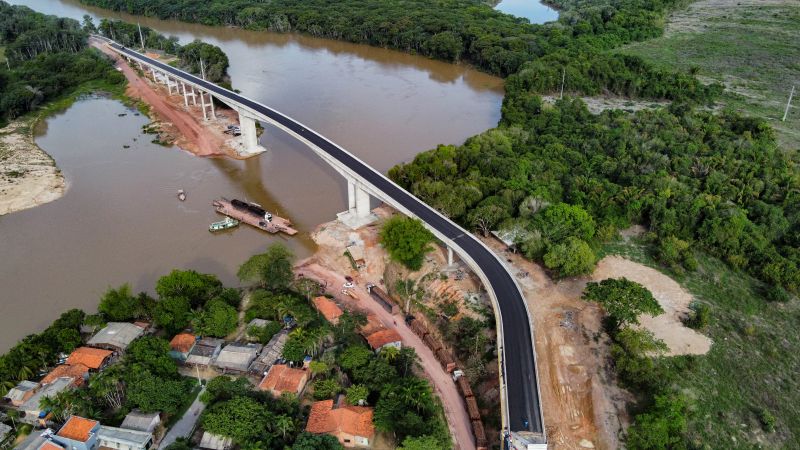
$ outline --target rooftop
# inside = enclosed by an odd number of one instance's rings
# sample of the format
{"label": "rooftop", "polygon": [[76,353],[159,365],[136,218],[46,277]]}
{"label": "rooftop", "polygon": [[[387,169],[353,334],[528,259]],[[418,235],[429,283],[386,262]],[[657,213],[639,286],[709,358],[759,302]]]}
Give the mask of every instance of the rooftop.
{"label": "rooftop", "polygon": [[306,428],[306,431],[313,433],[327,433],[331,434],[341,432],[347,433],[355,436],[370,437],[374,435],[375,430],[372,422],[373,416],[373,408],[347,405],[342,406],[334,409],[333,400],[325,400],[313,403]]}
{"label": "rooftop", "polygon": [[152,439],[152,433],[144,431],[133,430],[106,426],[101,426],[98,432],[98,439],[102,441],[120,443],[127,447],[140,448],[146,447],[147,443]]}
{"label": "rooftop", "polygon": [[93,346],[108,346],[122,350],[126,349],[129,344],[144,333],[144,329],[131,323],[123,322],[111,322],[104,328],[90,339],[87,343]]}
{"label": "rooftop", "polygon": [[111,351],[102,349],[87,347],[80,347],[72,352],[67,359],[67,365],[75,365],[82,364],[91,369],[99,369],[112,354]]}
{"label": "rooftop", "polygon": [[328,298],[323,296],[319,296],[313,299],[314,305],[319,312],[324,316],[327,321],[332,323],[336,323],[343,312],[339,306],[334,302]]}
{"label": "rooftop", "polygon": [[284,364],[278,364],[271,367],[268,373],[261,381],[258,386],[260,390],[276,391],[283,393],[287,392],[296,393],[303,388],[307,379],[307,372],[300,369],[291,368]]}
{"label": "rooftop", "polygon": [[50,440],[45,440],[38,448],[38,450],[64,450],[64,447],[55,442],[54,442]]}
{"label": "rooftop", "polygon": [[45,385],[51,383],[57,379],[63,377],[72,378],[74,387],[81,386],[85,382],[85,378],[89,372],[89,367],[81,363],[77,363],[73,365],[61,365],[57,366],[51,371],[41,380],[41,384]]}
{"label": "rooftop", "polygon": [[9,390],[5,397],[12,401],[22,401],[27,393],[34,390],[39,387],[39,383],[31,381],[26,380],[20,382],[13,388]]}
{"label": "rooftop", "polygon": [[384,329],[371,334],[366,338],[369,344],[373,349],[373,350],[377,350],[387,344],[395,342],[400,342],[401,338],[399,334],[393,329]]}
{"label": "rooftop", "polygon": [[152,432],[160,421],[160,414],[156,412],[152,413],[146,413],[136,410],[129,413],[124,419],[120,427],[125,429],[143,431]]}
{"label": "rooftop", "polygon": [[174,351],[182,353],[187,353],[192,349],[196,342],[196,338],[193,334],[187,333],[180,333],[173,337],[173,338],[170,342],[170,348]]}
{"label": "rooftop", "polygon": [[72,378],[62,377],[45,386],[37,392],[20,406],[20,410],[25,411],[40,411],[40,400],[44,397],[51,397],[68,388],[72,385],[73,381]]}
{"label": "rooftop", "polygon": [[220,368],[226,369],[230,369],[244,372],[248,370],[250,364],[256,357],[259,351],[263,347],[259,344],[248,344],[246,345],[233,343],[224,347],[215,360],[214,365]]}
{"label": "rooftop", "polygon": [[85,442],[89,439],[92,429],[100,423],[98,421],[82,418],[83,417],[73,415],[61,428],[56,435],[63,438],[74,440],[74,441]]}
{"label": "rooftop", "polygon": [[208,449],[213,450],[224,450],[230,448],[232,444],[232,438],[228,437],[225,437],[207,432],[204,432],[199,445],[200,448]]}
{"label": "rooftop", "polygon": [[12,427],[8,425],[1,423],[0,424],[0,442],[12,429]]}

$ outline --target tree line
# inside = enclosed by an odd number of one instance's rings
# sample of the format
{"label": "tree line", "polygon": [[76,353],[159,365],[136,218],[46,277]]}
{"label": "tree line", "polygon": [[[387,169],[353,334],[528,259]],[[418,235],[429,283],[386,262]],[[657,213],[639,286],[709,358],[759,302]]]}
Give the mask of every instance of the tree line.
{"label": "tree line", "polygon": [[219,47],[197,40],[185,45],[180,45],[176,36],[165,36],[150,28],[117,20],[101,19],[97,31],[104,36],[112,39],[127,47],[140,48],[144,42],[144,48],[160,50],[167,54],[177,55],[180,68],[197,75],[204,74],[207,80],[217,83],[227,81],[227,70],[229,66],[229,61],[227,56]]}
{"label": "tree line", "polygon": [[112,85],[124,84],[124,79],[104,57],[86,47],[87,33],[77,21],[38,13],[24,6],[12,6],[0,0],[0,46],[5,47],[5,54],[8,59],[7,63],[0,66],[0,125],[11,119],[21,116],[46,102],[57,98],[89,81],[98,81]]}
{"label": "tree line", "polygon": [[214,25],[243,27],[247,29],[283,32],[296,31],[316,36],[397,49],[448,61],[469,63],[487,72],[505,77],[524,71],[516,82],[541,91],[558,89],[566,70],[568,91],[590,94],[605,92],[654,98],[693,98],[705,102],[720,90],[719,86],[703,86],[692,75],[655,70],[639,58],[608,53],[610,49],[626,43],[658,36],[662,31],[664,13],[683,2],[679,0],[606,0],[588,3],[559,0],[555,3],[564,9],[558,21],[542,25],[532,25],[526,20],[498,12],[479,0],[453,0],[430,2],[425,0],[385,1],[379,0],[330,2],[323,0],[280,0],[269,2],[250,0],[222,1],[178,0],[82,0],[83,3],[130,13]]}

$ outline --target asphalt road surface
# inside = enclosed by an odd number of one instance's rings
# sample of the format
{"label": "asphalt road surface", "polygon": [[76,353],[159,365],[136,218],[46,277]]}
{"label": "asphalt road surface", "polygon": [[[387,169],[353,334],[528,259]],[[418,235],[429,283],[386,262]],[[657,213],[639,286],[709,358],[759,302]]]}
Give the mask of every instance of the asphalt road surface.
{"label": "asphalt road surface", "polygon": [[146,62],[164,71],[180,77],[212,92],[222,100],[227,98],[246,106],[297,133],[352,170],[385,194],[408,209],[420,219],[458,244],[479,266],[490,282],[500,306],[504,333],[506,384],[510,431],[543,433],[532,337],[528,315],[524,304],[525,300],[511,275],[493,253],[483,245],[473,235],[449,220],[369,166],[354,157],[324,137],[302,124],[276,111],[247,98],[115,43],[109,44],[117,50]]}

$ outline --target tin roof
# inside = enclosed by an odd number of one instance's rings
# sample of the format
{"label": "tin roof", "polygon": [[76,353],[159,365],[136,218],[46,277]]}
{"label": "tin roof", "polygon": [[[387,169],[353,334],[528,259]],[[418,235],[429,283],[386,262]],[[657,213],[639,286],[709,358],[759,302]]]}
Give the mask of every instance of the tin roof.
{"label": "tin roof", "polygon": [[126,349],[130,343],[144,333],[144,329],[131,323],[121,322],[111,322],[104,328],[90,339],[86,344],[94,346],[108,346],[122,350]]}

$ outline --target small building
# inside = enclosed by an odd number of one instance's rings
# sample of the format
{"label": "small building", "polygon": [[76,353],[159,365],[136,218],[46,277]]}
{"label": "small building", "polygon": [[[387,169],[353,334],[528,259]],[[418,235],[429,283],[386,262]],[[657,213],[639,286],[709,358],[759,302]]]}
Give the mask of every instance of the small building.
{"label": "small building", "polygon": [[299,397],[304,389],[308,380],[308,371],[289,367],[285,364],[277,364],[272,366],[257,387],[263,391],[269,391],[273,396],[278,397],[285,393],[292,393]]}
{"label": "small building", "polygon": [[123,322],[110,322],[100,331],[88,340],[87,344],[94,347],[102,348],[122,353],[127,349],[131,342],[144,334],[144,329],[131,323]]}
{"label": "small building", "polygon": [[13,406],[18,407],[20,406],[33,396],[36,391],[39,387],[39,383],[25,380],[20,382],[5,395],[4,398],[8,399]]}
{"label": "small building", "polygon": [[73,381],[71,378],[63,377],[65,378],[59,378],[35,392],[28,400],[18,407],[19,411],[25,413],[20,420],[32,424],[44,422],[47,414],[42,411],[40,405],[41,399],[47,397],[52,397],[65,390],[71,388]]}
{"label": "small building", "polygon": [[108,350],[89,347],[80,347],[71,353],[67,359],[66,363],[73,366],[81,364],[87,367],[91,370],[100,370],[106,366],[110,362],[113,352]]}
{"label": "small building", "polygon": [[95,450],[97,447],[97,435],[100,428],[100,422],[72,415],[56,434],[52,439],[62,446],[65,450]]}
{"label": "small building", "polygon": [[375,433],[373,422],[373,410],[369,407],[356,406],[341,404],[341,400],[335,405],[333,400],[313,402],[306,427],[307,432],[318,434],[329,434],[335,436],[344,447],[371,447]]}
{"label": "small building", "polygon": [[395,299],[382,289],[377,286],[372,284],[368,284],[367,287],[368,291],[371,295],[371,297],[387,311],[393,314],[400,314],[400,309]]}
{"label": "small building", "polygon": [[214,361],[213,365],[225,372],[247,372],[251,364],[256,358],[262,347],[260,344],[247,344],[233,343],[224,347]]}
{"label": "small building", "polygon": [[201,441],[199,447],[203,449],[214,450],[227,450],[231,448],[233,444],[232,438],[218,435],[207,432],[204,432],[202,436]]}
{"label": "small building", "polygon": [[283,349],[288,338],[288,330],[282,329],[272,337],[268,343],[263,348],[256,359],[251,365],[250,370],[253,373],[261,375],[265,375],[272,365],[276,363],[281,357]]}
{"label": "small building", "polygon": [[68,365],[66,364],[57,366],[46,375],[40,382],[43,386],[49,384],[60,378],[71,378],[73,381],[73,387],[81,387],[87,380],[89,376],[89,368],[85,365],[81,363],[78,363],[73,365]]}
{"label": "small building", "polygon": [[246,338],[250,340],[258,340],[258,337],[250,334],[250,330],[254,328],[260,329],[264,328],[272,322],[268,320],[259,318],[253,318],[249,323],[245,329]]}
{"label": "small building", "polygon": [[10,436],[12,429],[12,427],[2,423],[0,423],[0,444],[2,444],[5,439],[9,436]]}
{"label": "small building", "polygon": [[126,429],[153,433],[160,424],[161,422],[160,414],[156,412],[154,413],[145,413],[138,410],[133,410],[125,417],[120,427]]}
{"label": "small building", "polygon": [[180,333],[173,337],[173,338],[170,342],[170,356],[181,361],[185,362],[196,343],[197,339],[193,334],[187,333]]}
{"label": "small building", "polygon": [[186,364],[197,365],[210,366],[214,360],[219,355],[224,341],[222,339],[212,338],[204,338],[197,341],[196,342],[185,362]]}
{"label": "small building", "polygon": [[315,307],[323,316],[327,321],[334,325],[338,324],[339,319],[343,314],[342,309],[334,302],[330,299],[324,296],[318,296],[313,299],[313,303]]}
{"label": "small building", "polygon": [[101,448],[124,450],[146,450],[151,446],[154,435],[150,432],[105,426],[101,426],[98,432],[98,443]]}
{"label": "small building", "polygon": [[393,329],[385,329],[373,333],[367,336],[366,338],[370,346],[374,351],[378,352],[387,347],[394,347],[398,349],[402,348],[402,343],[401,338],[397,331]]}

